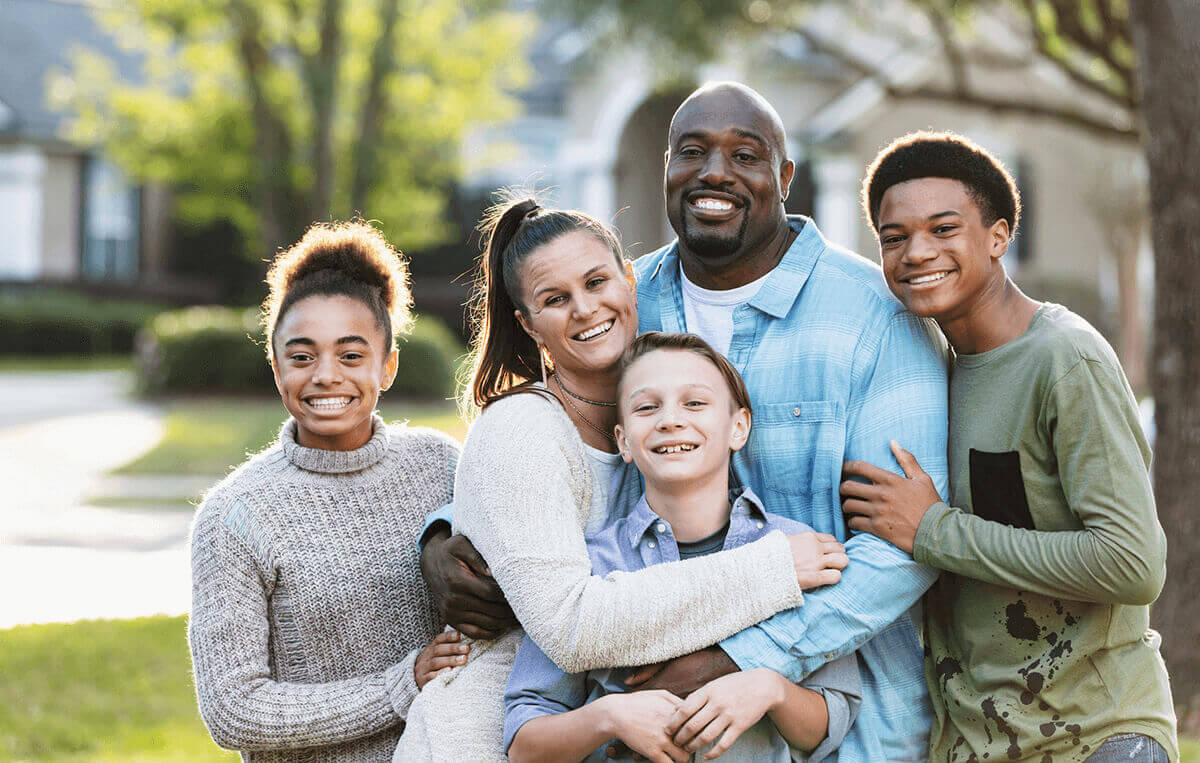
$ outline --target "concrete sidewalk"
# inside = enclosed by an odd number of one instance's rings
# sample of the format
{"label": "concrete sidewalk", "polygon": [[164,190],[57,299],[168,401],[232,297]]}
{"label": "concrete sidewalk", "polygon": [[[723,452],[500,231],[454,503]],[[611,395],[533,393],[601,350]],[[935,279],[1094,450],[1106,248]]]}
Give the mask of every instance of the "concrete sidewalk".
{"label": "concrete sidewalk", "polygon": [[[0,502],[0,613],[0,628],[30,623],[182,613],[189,609],[190,574],[186,542],[191,513],[181,499],[198,495],[203,486],[198,478],[113,479],[105,473],[142,455],[160,441],[165,427],[161,410],[129,400],[130,376],[122,372],[54,373],[0,374],[0,483],[7,488]],[[141,499],[137,510],[88,505],[89,497],[111,490],[116,485]],[[173,508],[159,509],[152,505],[157,497]]]}

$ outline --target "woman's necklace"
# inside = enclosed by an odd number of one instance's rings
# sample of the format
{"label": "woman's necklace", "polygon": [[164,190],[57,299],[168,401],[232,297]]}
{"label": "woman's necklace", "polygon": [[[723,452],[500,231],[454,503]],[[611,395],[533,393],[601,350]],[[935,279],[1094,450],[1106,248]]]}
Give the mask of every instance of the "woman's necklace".
{"label": "woman's necklace", "polygon": [[613,402],[599,401],[589,399],[575,393],[565,387],[562,383],[556,372],[552,371],[550,375],[554,376],[557,383],[561,390],[571,397],[577,400],[597,406],[606,407],[615,407],[617,403]]}
{"label": "woman's necklace", "polygon": [[[561,390],[569,395],[565,400],[568,405],[585,424],[594,431],[602,436],[609,442],[615,446],[616,442],[615,435],[610,432],[606,432],[601,428],[595,424],[581,411],[570,398],[573,397],[589,402],[586,398],[580,397],[569,392],[563,385],[560,379],[555,372],[553,375],[557,384]],[[603,405],[603,403],[595,403],[598,405]],[[615,405],[611,403],[607,405]]]}

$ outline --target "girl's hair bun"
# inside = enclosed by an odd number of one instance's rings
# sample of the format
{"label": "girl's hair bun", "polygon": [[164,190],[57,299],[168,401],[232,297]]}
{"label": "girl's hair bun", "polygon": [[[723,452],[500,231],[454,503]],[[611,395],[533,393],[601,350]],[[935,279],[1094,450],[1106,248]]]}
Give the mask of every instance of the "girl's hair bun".
{"label": "girl's hair bun", "polygon": [[390,351],[395,334],[406,332],[411,324],[411,293],[407,263],[402,254],[392,247],[376,228],[360,220],[341,223],[318,223],[311,226],[298,243],[278,255],[269,268],[266,280],[270,290],[263,306],[268,356],[273,357],[272,339],[276,325],[290,307],[305,297],[317,295],[343,295],[359,300],[372,310],[385,334],[386,350]]}

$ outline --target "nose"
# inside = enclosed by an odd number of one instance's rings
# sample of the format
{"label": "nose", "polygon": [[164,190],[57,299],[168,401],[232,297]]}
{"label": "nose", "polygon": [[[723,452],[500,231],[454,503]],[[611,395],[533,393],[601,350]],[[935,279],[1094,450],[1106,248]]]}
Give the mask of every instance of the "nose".
{"label": "nose", "polygon": [[683,426],[683,421],[676,407],[672,405],[664,405],[660,410],[656,425],[657,431],[669,431],[678,429]]}
{"label": "nose", "polygon": [[725,185],[731,183],[732,179],[729,173],[729,167],[727,159],[721,150],[713,150],[708,153],[699,176],[699,180],[713,186]]}
{"label": "nose", "polygon": [[938,255],[936,242],[930,237],[922,234],[918,234],[911,237],[901,257],[901,262],[907,265],[919,265],[934,259]]}
{"label": "nose", "polygon": [[334,384],[342,381],[341,370],[336,358],[330,357],[319,357],[313,368],[313,373],[312,382],[316,385],[325,385]]}
{"label": "nose", "polygon": [[596,297],[585,290],[572,299],[573,313],[575,318],[584,318],[596,312],[598,305]]}

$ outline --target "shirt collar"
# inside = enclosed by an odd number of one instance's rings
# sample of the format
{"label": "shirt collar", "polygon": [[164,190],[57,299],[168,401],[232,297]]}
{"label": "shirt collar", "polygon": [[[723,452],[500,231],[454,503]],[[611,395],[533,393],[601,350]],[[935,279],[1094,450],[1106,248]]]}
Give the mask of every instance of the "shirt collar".
{"label": "shirt collar", "polygon": [[[730,528],[731,534],[735,526],[746,520],[766,520],[766,511],[757,495],[748,486],[731,489],[729,494],[732,504],[730,516]],[[626,540],[634,549],[655,523],[666,522],[649,507],[644,491],[638,502],[626,519]]]}
{"label": "shirt collar", "polygon": [[[776,318],[781,318],[787,315],[824,250],[828,244],[813,221],[805,216],[788,216],[788,224],[797,235],[778,265],[772,270],[768,278],[748,304],[752,307]],[[648,277],[651,281],[664,277],[662,288],[666,289],[679,286],[679,266],[678,239],[671,245]]]}

